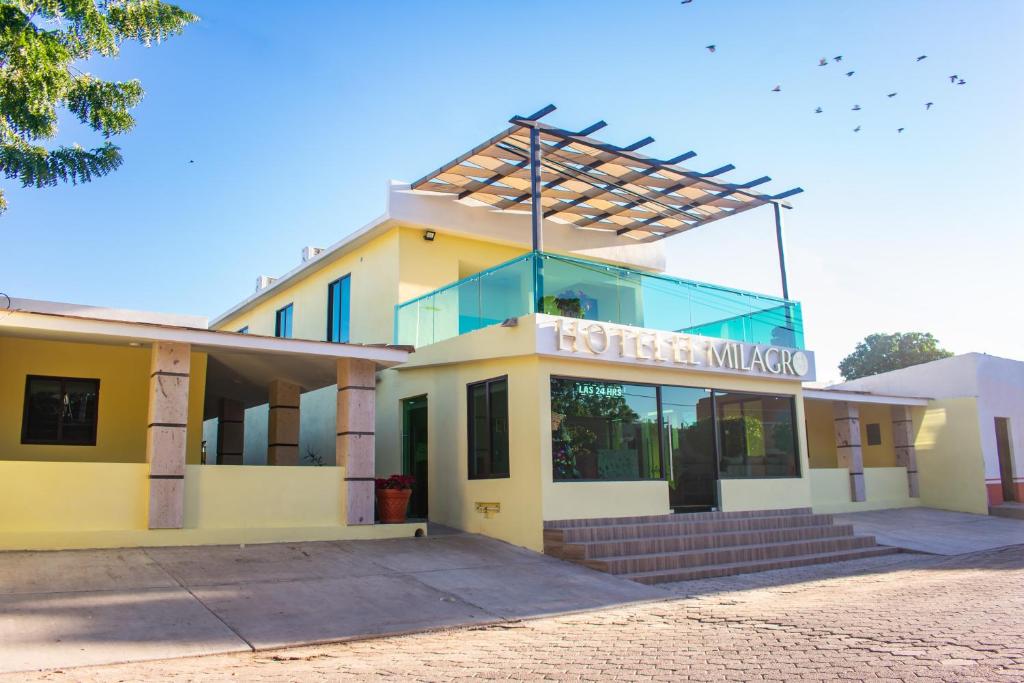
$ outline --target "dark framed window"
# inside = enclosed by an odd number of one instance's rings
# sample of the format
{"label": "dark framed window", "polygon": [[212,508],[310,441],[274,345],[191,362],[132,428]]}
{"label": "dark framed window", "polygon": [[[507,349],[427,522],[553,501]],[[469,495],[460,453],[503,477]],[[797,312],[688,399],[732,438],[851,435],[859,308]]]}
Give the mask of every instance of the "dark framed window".
{"label": "dark framed window", "polygon": [[506,478],[510,476],[509,457],[508,413],[508,384],[507,377],[501,377],[467,385],[468,420],[468,479]]}
{"label": "dark framed window", "polygon": [[275,324],[275,337],[292,338],[292,332],[293,310],[293,304],[289,304],[284,307],[276,311]]}
{"label": "dark framed window", "polygon": [[866,427],[867,445],[872,446],[881,445],[882,441],[880,423],[868,423]]}
{"label": "dark framed window", "polygon": [[721,478],[800,477],[795,415],[795,399],[791,396],[714,391],[713,398],[718,431],[719,470]]}
{"label": "dark framed window", "polygon": [[249,326],[245,326],[237,330],[237,333],[244,334],[248,334],[249,332]]}
{"label": "dark framed window", "polygon": [[661,442],[660,389],[656,386],[578,379],[551,377],[551,412],[553,477],[555,481],[584,480],[615,481],[656,480],[664,478]]}
{"label": "dark framed window", "polygon": [[327,325],[327,341],[345,343],[350,342],[350,296],[351,278],[349,274],[332,282],[328,286]]}
{"label": "dark framed window", "polygon": [[99,390],[100,381],[96,379],[75,378],[29,375],[26,379],[26,383],[21,443],[26,444],[81,445],[92,446],[96,445]]}

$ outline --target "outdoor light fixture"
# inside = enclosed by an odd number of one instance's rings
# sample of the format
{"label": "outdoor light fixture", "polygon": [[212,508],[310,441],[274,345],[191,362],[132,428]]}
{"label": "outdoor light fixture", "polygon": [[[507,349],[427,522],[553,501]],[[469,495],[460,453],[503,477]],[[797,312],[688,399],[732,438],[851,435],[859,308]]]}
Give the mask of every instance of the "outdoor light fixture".
{"label": "outdoor light fixture", "polygon": [[136,341],[132,341],[127,344],[131,347],[140,347],[141,343]]}
{"label": "outdoor light fixture", "polygon": [[429,242],[433,242],[436,236],[436,232],[432,230],[427,230],[424,232],[423,239]]}
{"label": "outdoor light fixture", "polygon": [[508,328],[509,327],[518,327],[518,318],[510,317],[503,320],[500,326]]}

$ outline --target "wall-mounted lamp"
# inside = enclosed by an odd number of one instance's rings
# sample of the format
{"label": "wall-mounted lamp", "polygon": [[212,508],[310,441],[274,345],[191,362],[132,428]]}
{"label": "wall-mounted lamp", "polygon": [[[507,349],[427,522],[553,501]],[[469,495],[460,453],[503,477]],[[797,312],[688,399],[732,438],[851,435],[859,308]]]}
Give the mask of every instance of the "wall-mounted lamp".
{"label": "wall-mounted lamp", "polygon": [[518,318],[510,317],[503,320],[500,326],[508,328],[511,327],[518,327]]}
{"label": "wall-mounted lamp", "polygon": [[501,511],[501,506],[500,502],[475,502],[475,511],[483,514],[486,519],[491,519],[493,516]]}
{"label": "wall-mounted lamp", "polygon": [[432,230],[427,230],[424,232],[423,239],[429,242],[433,242],[436,236],[436,232]]}
{"label": "wall-mounted lamp", "polygon": [[139,342],[131,341],[133,342],[128,342],[129,347],[141,347],[141,343]]}

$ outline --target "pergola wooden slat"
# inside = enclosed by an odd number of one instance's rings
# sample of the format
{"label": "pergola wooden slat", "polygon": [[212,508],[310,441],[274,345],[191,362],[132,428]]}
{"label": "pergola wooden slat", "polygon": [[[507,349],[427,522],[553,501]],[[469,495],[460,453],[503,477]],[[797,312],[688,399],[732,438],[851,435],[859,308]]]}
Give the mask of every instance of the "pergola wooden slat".
{"label": "pergola wooden slat", "polygon": [[[539,121],[555,107],[549,106],[530,117],[512,117],[509,128],[413,183],[412,189],[454,194],[460,199],[471,198],[500,210],[516,209],[534,212],[533,182],[541,197],[538,203],[544,217],[568,223],[582,229],[610,231],[642,242],[660,239],[770,203],[786,206],[782,199],[803,191],[799,187],[779,194],[764,194],[752,189],[770,180],[767,176],[736,185],[718,177],[735,168],[730,164],[702,174],[678,165],[696,154],[691,151],[664,161],[637,151],[654,140],[647,137],[623,148],[589,137],[592,133],[606,125],[602,120],[578,132],[564,130]],[[538,169],[531,169],[531,152],[538,152]]]}

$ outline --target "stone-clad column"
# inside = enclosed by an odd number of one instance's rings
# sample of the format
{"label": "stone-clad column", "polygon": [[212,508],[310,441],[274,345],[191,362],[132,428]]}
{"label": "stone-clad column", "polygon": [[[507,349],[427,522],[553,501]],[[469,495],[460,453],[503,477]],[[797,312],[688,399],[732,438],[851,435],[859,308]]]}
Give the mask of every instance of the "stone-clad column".
{"label": "stone-clad column", "polygon": [[150,529],[183,528],[184,490],[190,361],[190,345],[181,343],[154,343],[152,347],[148,399],[148,416],[146,454],[149,467],[149,502],[148,525]]}
{"label": "stone-clad column", "polygon": [[893,440],[897,464],[907,468],[907,475],[909,496],[913,498],[919,497],[919,486],[916,455],[916,449],[914,443],[913,426],[911,412],[909,406],[893,405],[891,409]]}
{"label": "stone-clad column", "polygon": [[849,469],[851,496],[851,500],[855,502],[866,500],[866,494],[863,470],[863,460],[859,414],[859,410],[856,404],[842,401],[833,402],[833,407],[838,465]]}
{"label": "stone-clad column", "polygon": [[374,434],[375,412],[375,364],[371,361],[352,359],[339,359],[337,366],[337,416],[336,463],[345,468],[347,510],[346,519],[348,525],[374,524],[374,514],[375,438]]}
{"label": "stone-clad column", "polygon": [[299,464],[298,448],[300,424],[300,386],[283,380],[273,380],[270,384],[269,393],[268,440],[267,465],[292,466]]}
{"label": "stone-clad column", "polygon": [[219,406],[217,440],[217,457],[216,461],[218,465],[243,465],[244,435],[244,407],[241,402],[228,399],[221,399]]}

